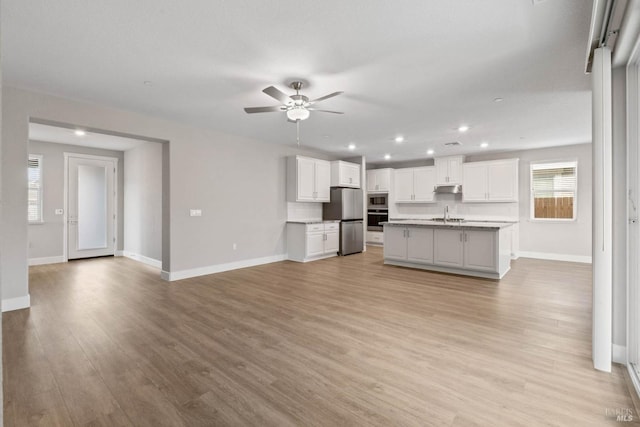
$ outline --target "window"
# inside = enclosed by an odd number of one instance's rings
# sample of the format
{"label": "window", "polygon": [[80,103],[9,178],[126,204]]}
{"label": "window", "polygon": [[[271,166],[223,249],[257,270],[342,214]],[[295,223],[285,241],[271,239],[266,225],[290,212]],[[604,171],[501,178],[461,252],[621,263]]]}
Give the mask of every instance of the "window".
{"label": "window", "polygon": [[543,220],[572,220],[576,219],[577,173],[577,161],[569,162],[543,163],[531,164],[531,218]]}
{"label": "window", "polygon": [[28,164],[28,221],[31,223],[38,223],[43,222],[42,211],[42,198],[43,194],[42,189],[42,156],[38,155],[29,155]]}

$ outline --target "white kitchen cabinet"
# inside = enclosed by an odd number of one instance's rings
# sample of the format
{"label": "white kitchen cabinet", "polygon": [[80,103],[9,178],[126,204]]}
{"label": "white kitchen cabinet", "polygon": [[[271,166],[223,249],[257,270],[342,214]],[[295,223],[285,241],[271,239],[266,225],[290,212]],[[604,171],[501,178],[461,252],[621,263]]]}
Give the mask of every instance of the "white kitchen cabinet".
{"label": "white kitchen cabinet", "polygon": [[426,203],[434,201],[435,173],[435,168],[430,166],[429,167],[409,168],[399,169],[395,170],[395,203]]}
{"label": "white kitchen cabinet", "polygon": [[463,234],[464,246],[464,268],[482,271],[488,271],[492,272],[497,270],[497,258],[498,254],[497,247],[497,232],[492,230],[475,230],[465,229]]}
{"label": "white kitchen cabinet", "polygon": [[288,259],[300,262],[305,262],[328,257],[336,256],[339,250],[339,223],[315,223],[311,224],[299,223],[287,223],[287,241]]}
{"label": "white kitchen cabinet", "polygon": [[378,245],[382,245],[384,242],[384,234],[383,232],[375,231],[367,231],[366,234],[366,243],[369,244]]}
{"label": "white kitchen cabinet", "polygon": [[392,259],[400,261],[407,261],[413,263],[429,264],[433,262],[433,249],[434,245],[433,238],[433,229],[426,227],[414,227],[386,226],[385,232],[384,255],[385,259]]}
{"label": "white kitchen cabinet", "polygon": [[330,162],[301,156],[288,157],[287,164],[287,200],[294,202],[330,202],[331,169]]}
{"label": "white kitchen cabinet", "polygon": [[385,226],[384,236],[385,234],[384,255],[384,259],[406,260],[407,256],[406,227],[394,226]]}
{"label": "white kitchen cabinet", "polygon": [[464,159],[464,156],[450,156],[446,157],[434,158],[436,173],[436,185],[449,185],[462,184],[462,167]]}
{"label": "white kitchen cabinet", "polygon": [[518,202],[518,159],[507,159],[494,161],[465,163],[463,166],[463,202]]}
{"label": "white kitchen cabinet", "polygon": [[341,187],[360,188],[360,165],[342,161],[333,161],[331,164],[331,187]]}
{"label": "white kitchen cabinet", "polygon": [[380,169],[367,170],[367,192],[371,193],[380,192],[389,192],[391,185],[391,173],[392,169],[388,168]]}
{"label": "white kitchen cabinet", "polygon": [[462,229],[440,228],[434,230],[434,264],[450,267],[463,267],[464,263],[463,260],[464,254],[463,231]]}

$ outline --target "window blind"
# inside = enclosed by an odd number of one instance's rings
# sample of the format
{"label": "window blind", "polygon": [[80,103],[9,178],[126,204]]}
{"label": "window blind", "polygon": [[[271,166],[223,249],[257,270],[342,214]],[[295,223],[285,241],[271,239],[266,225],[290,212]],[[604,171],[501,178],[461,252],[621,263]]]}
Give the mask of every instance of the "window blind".
{"label": "window blind", "polygon": [[30,155],[28,161],[28,222],[42,222],[42,157],[40,156]]}
{"label": "window blind", "polygon": [[[535,164],[531,165],[531,175],[533,202],[535,210],[532,218],[559,218],[572,219],[574,216],[574,201],[576,196],[577,186],[577,162],[558,162],[556,163],[549,163]],[[560,215],[559,210],[565,211]],[[570,208],[570,212],[567,212],[567,208]]]}

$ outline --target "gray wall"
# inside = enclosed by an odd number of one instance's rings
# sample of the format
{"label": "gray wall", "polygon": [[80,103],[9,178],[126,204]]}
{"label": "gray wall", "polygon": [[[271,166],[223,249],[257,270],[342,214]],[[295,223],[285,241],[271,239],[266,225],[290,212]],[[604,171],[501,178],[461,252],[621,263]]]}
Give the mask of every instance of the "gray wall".
{"label": "gray wall", "polygon": [[64,224],[62,215],[55,215],[54,211],[59,208],[67,210],[64,204],[64,152],[73,153],[95,155],[118,158],[117,195],[117,250],[123,250],[124,232],[123,220],[124,216],[124,152],[38,141],[29,141],[29,154],[39,154],[43,156],[42,170],[43,198],[43,224],[29,224],[28,228],[29,246],[29,259],[48,257],[63,256],[63,228]]}
{"label": "gray wall", "polygon": [[[170,239],[170,253],[163,252],[163,269],[171,272],[243,260],[285,254],[286,201],[285,196],[286,156],[298,154],[331,160],[329,155],[298,148],[294,145],[274,145],[139,114],[10,87],[4,87],[2,142],[3,158],[2,180],[5,199],[0,247],[0,265],[4,299],[28,295],[27,272],[27,224],[26,217],[27,195],[26,164],[28,153],[28,124],[30,118],[73,124],[90,128],[109,130],[170,141],[163,145],[163,161],[169,163],[169,168],[163,168],[163,181],[169,180],[168,190],[163,188],[163,204],[170,200],[168,214],[163,213],[163,246]],[[189,208],[203,209],[203,217],[189,217]],[[237,243],[237,250],[232,250],[233,243]]]}
{"label": "gray wall", "polygon": [[140,147],[126,151],[124,155],[125,160],[124,175],[125,179],[124,188],[124,252],[129,252],[159,261],[162,261],[162,144],[150,142]]}

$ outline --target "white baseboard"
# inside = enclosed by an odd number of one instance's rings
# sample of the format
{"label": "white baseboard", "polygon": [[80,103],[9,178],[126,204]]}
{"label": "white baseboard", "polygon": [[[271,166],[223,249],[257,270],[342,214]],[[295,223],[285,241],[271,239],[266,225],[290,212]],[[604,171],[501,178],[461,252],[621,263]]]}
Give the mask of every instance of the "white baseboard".
{"label": "white baseboard", "polygon": [[125,256],[124,252],[126,251],[120,250],[115,250],[114,255],[116,257],[120,257]]}
{"label": "white baseboard", "polygon": [[48,257],[32,258],[31,257],[28,261],[28,266],[33,266],[49,264],[62,263],[66,262],[65,257],[62,255],[58,256]]}
{"label": "white baseboard", "polygon": [[529,258],[562,261],[584,263],[592,263],[592,256],[584,256],[564,254],[546,253],[536,252],[518,251],[518,257]]}
{"label": "white baseboard", "polygon": [[159,260],[144,256],[136,253],[130,252],[125,250],[124,252],[123,250],[123,256],[143,263],[157,268],[162,268],[162,262]]}
{"label": "white baseboard", "polygon": [[165,280],[172,281],[179,280],[216,273],[249,267],[287,260],[286,254],[282,254],[272,256],[245,260],[222,264],[213,265],[209,266],[192,269],[169,272],[163,271],[161,273],[161,277]]}
{"label": "white baseboard", "polygon": [[613,344],[612,347],[612,362],[626,365],[627,363],[627,353],[626,346],[624,346]]}
{"label": "white baseboard", "polygon": [[12,311],[31,307],[30,306],[30,295],[28,294],[25,296],[15,298],[3,299],[1,302],[1,311],[4,312]]}

